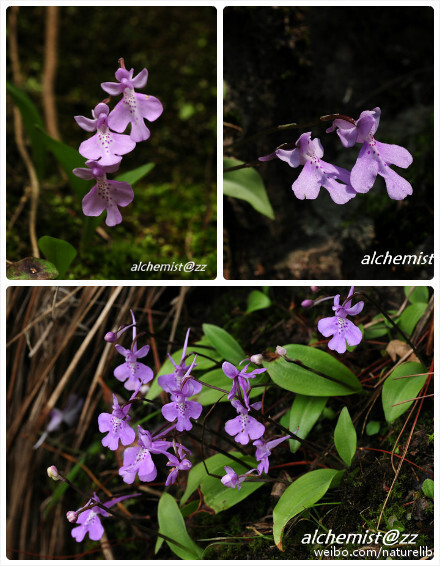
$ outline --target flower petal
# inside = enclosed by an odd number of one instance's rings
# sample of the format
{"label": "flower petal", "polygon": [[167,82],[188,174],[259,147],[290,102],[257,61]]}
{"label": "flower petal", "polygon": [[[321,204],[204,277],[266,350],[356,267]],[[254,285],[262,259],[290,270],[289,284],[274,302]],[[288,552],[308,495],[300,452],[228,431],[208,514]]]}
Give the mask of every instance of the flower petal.
{"label": "flower petal", "polygon": [[399,175],[393,170],[387,166],[380,169],[379,174],[383,176],[385,180],[386,184],[387,191],[390,198],[396,200],[402,200],[407,196],[412,194],[413,190],[411,184],[405,179]]}
{"label": "flower petal", "polygon": [[369,191],[373,185],[378,174],[379,164],[378,160],[372,148],[368,143],[364,143],[362,147],[356,162],[351,172],[350,179],[350,183],[354,190],[361,193],[365,193]]}
{"label": "flower petal", "polygon": [[395,165],[402,168],[407,168],[413,162],[413,158],[409,151],[402,147],[398,145],[390,144],[383,143],[376,141],[377,148],[382,158],[386,163]]}
{"label": "flower petal", "polygon": [[317,170],[311,161],[307,161],[296,181],[292,185],[292,189],[296,197],[301,200],[306,199],[316,199],[320,191],[322,175],[319,169]]}
{"label": "flower petal", "polygon": [[82,201],[82,209],[83,213],[87,216],[98,216],[104,211],[105,207],[105,203],[99,195],[98,188],[96,184],[85,196]]}

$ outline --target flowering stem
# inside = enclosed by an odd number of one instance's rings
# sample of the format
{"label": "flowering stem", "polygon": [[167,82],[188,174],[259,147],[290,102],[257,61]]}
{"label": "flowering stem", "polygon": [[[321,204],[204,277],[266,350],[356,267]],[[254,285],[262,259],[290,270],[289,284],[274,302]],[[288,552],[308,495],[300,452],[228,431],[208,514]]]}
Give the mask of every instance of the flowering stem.
{"label": "flowering stem", "polygon": [[[129,523],[131,525],[133,521],[139,522],[145,519],[142,517],[139,518],[131,516],[130,518],[124,516],[107,507],[103,504],[89,497],[66,477],[61,474],[59,474],[65,482],[85,499],[91,499],[93,503],[89,505],[92,507],[96,506],[100,508],[119,519]],[[180,543],[156,530],[140,525],[139,528],[149,534],[152,534],[169,542],[176,545],[185,550],[189,551],[189,549]],[[82,512],[87,510],[87,506],[79,511]]]}

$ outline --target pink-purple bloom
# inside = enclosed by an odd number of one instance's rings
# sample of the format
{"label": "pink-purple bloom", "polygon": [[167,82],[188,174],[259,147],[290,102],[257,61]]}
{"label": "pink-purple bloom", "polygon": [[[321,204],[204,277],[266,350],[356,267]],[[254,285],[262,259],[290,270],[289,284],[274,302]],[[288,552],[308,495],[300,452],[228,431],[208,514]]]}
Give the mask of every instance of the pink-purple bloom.
{"label": "pink-purple bloom", "polygon": [[338,204],[343,204],[355,197],[357,193],[350,184],[350,172],[343,168],[333,165],[322,160],[324,153],[322,145],[318,138],[311,140],[311,131],[301,135],[295,143],[296,147],[292,150],[277,149],[275,153],[278,158],[288,163],[291,167],[295,168],[301,165],[304,166],[298,178],[292,185],[292,189],[295,195],[298,199],[317,199],[321,185],[328,191],[333,201]]}
{"label": "pink-purple bloom", "polygon": [[173,444],[172,442],[159,440],[154,439],[149,432],[138,425],[138,445],[134,447],[129,447],[124,450],[123,465],[119,470],[119,475],[121,475],[125,483],[129,484],[133,483],[138,474],[140,481],[147,482],[153,481],[157,475],[157,470],[152,458],[151,454],[165,454],[169,456],[168,450]]}
{"label": "pink-purple bloom", "polygon": [[231,466],[223,466],[226,473],[221,479],[221,482],[227,487],[241,489],[241,485],[252,472],[256,471],[254,468],[243,474],[238,475]]}
{"label": "pink-purple bloom", "polygon": [[248,364],[242,369],[237,369],[234,365],[226,361],[222,365],[222,370],[227,377],[233,380],[232,387],[227,398],[230,400],[236,396],[240,387],[246,407],[249,409],[249,392],[251,387],[249,380],[266,371],[266,368],[258,368],[246,373],[246,371],[250,364]]}
{"label": "pink-purple bloom", "polygon": [[75,422],[83,405],[84,400],[73,393],[69,395],[65,408],[61,410],[55,407],[50,411],[49,415],[50,419],[45,431],[41,436],[37,443],[32,448],[36,450],[44,441],[48,435],[50,433],[59,429],[63,422],[70,426],[72,426]]}
{"label": "pink-purple bloom", "polygon": [[287,434],[286,436],[268,441],[266,441],[262,438],[259,439],[253,442],[253,445],[257,446],[255,457],[258,462],[257,470],[260,475],[264,472],[268,474],[269,466],[269,456],[271,455],[271,451],[277,446],[291,437]]}
{"label": "pink-purple bloom", "polygon": [[[248,414],[250,410],[246,408],[237,400],[232,400],[231,403],[238,412],[238,416],[233,419],[229,420],[225,423],[225,431],[231,436],[235,436],[235,441],[243,445],[249,444],[250,439],[255,440],[263,436],[265,431],[265,426],[256,419]],[[261,403],[251,405],[252,408],[261,408]]]}
{"label": "pink-purple bloom", "polygon": [[187,400],[189,396],[193,395],[193,390],[191,384],[187,382],[180,391],[175,391],[171,393],[171,402],[162,407],[162,415],[167,421],[172,422],[177,419],[176,428],[180,433],[185,430],[190,431],[192,428],[191,418],[197,421],[202,411],[202,406],[199,402]]}
{"label": "pink-purple bloom", "polygon": [[166,481],[166,486],[174,484],[177,478],[179,471],[186,471],[191,469],[192,465],[190,461],[186,457],[185,459],[184,450],[189,451],[185,448],[180,445],[179,451],[179,455],[180,459],[176,456],[172,454],[169,454],[169,460],[166,465],[172,468],[171,469]]}
{"label": "pink-purple bloom", "polygon": [[348,315],[353,316],[359,314],[362,310],[364,305],[363,300],[351,306],[354,287],[351,287],[346,301],[341,306],[339,294],[334,297],[334,306],[332,307],[335,312],[335,316],[322,319],[318,322],[318,330],[326,337],[333,336],[328,344],[329,348],[341,354],[346,351],[347,346],[354,346],[359,344],[362,339],[362,332],[356,325],[347,318]]}
{"label": "pink-purple bloom", "polygon": [[356,192],[365,193],[371,189],[378,174],[384,178],[388,194],[391,199],[400,200],[413,193],[410,183],[391,169],[390,165],[406,168],[412,163],[413,159],[410,153],[404,148],[400,146],[378,142],[374,136],[378,128],[381,112],[380,108],[376,107],[371,111],[363,111],[357,121],[353,124],[342,119],[336,119],[327,131],[328,133],[336,130],[339,137],[344,147],[351,147],[358,143],[362,144],[359,155],[350,175],[350,184]]}
{"label": "pink-purple bloom", "polygon": [[133,150],[137,143],[127,135],[115,133],[110,130],[108,123],[109,107],[104,103],[99,103],[92,111],[93,119],[88,118],[81,116],[74,117],[80,127],[89,132],[97,131],[96,134],[82,143],[79,148],[79,153],[88,160],[99,161],[101,166],[109,166],[119,164],[123,156]]}
{"label": "pink-purple bloom", "polygon": [[113,394],[113,404],[112,413],[101,413],[98,418],[99,429],[101,433],[108,432],[108,434],[102,438],[102,445],[109,448],[111,450],[117,450],[120,440],[123,446],[127,446],[135,440],[135,432],[128,423],[130,417],[128,413],[132,404],[129,404],[124,407],[120,408],[117,398],[115,394]]}
{"label": "pink-purple bloom", "polygon": [[107,179],[107,173],[112,173],[119,169],[119,164],[103,166],[97,161],[89,160],[86,162],[87,168],[76,168],[72,171],[76,176],[86,180],[95,179],[96,183],[93,187],[82,200],[82,207],[83,213],[87,216],[98,216],[105,210],[107,211],[106,222],[107,226],[114,226],[118,224],[122,221],[122,216],[119,210],[119,206],[124,207],[131,203],[134,197],[133,189],[129,183]]}
{"label": "pink-purple bloom", "polygon": [[108,124],[111,129],[117,132],[123,132],[130,123],[131,129],[130,137],[133,141],[138,142],[148,139],[151,133],[144,122],[144,118],[151,122],[157,119],[163,113],[163,107],[160,101],[156,97],[135,92],[135,88],[139,89],[146,86],[149,71],[145,68],[133,78],[133,69],[129,70],[120,67],[116,72],[115,76],[118,82],[105,82],[100,85],[106,92],[113,96],[123,94],[123,98],[117,104],[108,117]]}
{"label": "pink-purple bloom", "polygon": [[183,382],[191,384],[192,392],[189,396],[197,394],[201,391],[202,385],[196,380],[192,379],[189,375],[188,371],[190,371],[194,368],[196,364],[186,365],[185,363],[190,329],[188,329],[185,339],[180,362],[177,364],[169,353],[168,356],[175,369],[172,374],[165,374],[158,377],[158,383],[166,392],[170,393],[180,390]]}
{"label": "pink-purple bloom", "polygon": [[[82,507],[75,512],[69,511],[78,515],[76,522],[78,526],[72,529],[71,534],[74,539],[78,542],[82,542],[86,534],[88,534],[89,538],[94,541],[100,540],[104,533],[104,529],[102,525],[100,517],[107,517],[110,515],[105,510],[98,506],[94,506],[81,513]],[[139,496],[141,494],[133,494],[131,495],[123,496],[104,503],[105,508],[109,508],[123,500]],[[86,507],[96,502],[101,503],[99,498],[94,492],[93,496],[84,507]]]}

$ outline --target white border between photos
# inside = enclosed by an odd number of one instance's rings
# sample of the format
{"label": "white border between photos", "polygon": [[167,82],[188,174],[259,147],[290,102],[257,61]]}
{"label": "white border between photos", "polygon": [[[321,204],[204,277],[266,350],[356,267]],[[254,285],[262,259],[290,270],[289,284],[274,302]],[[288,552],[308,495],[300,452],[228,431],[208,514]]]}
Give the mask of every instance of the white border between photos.
{"label": "white border between photos", "polygon": [[[218,88],[217,103],[218,130],[217,135],[217,198],[218,209],[217,218],[217,276],[215,280],[183,281],[170,280],[154,281],[109,280],[105,281],[60,281],[59,285],[110,286],[126,285],[135,286],[164,285],[171,286],[254,286],[267,283],[272,286],[308,286],[318,283],[323,286],[348,287],[352,285],[368,287],[377,286],[428,285],[434,288],[434,327],[436,331],[434,337],[434,361],[438,364],[439,341],[438,337],[439,319],[438,307],[440,292],[437,267],[434,263],[434,278],[429,281],[399,281],[391,280],[373,281],[355,280],[328,281],[302,280],[264,281],[260,280],[226,281],[223,276],[223,235],[222,158],[223,82],[222,78],[223,60],[223,8],[230,6],[317,6],[356,6],[360,7],[377,6],[432,6],[434,10],[435,32],[435,77],[434,168],[434,212],[438,213],[439,200],[438,193],[440,188],[439,167],[440,146],[439,142],[440,124],[438,119],[440,31],[439,26],[440,11],[439,0],[425,1],[360,1],[314,1],[308,0],[301,2],[261,2],[242,0],[199,2],[158,0],[154,1],[130,1],[126,5],[137,6],[211,6],[217,8],[217,84]],[[111,7],[124,5],[122,1],[90,2],[83,0],[43,2],[39,1],[12,1],[0,0],[1,14],[1,68],[2,87],[0,95],[1,114],[1,130],[0,150],[2,170],[1,201],[4,209],[0,219],[1,262],[0,283],[1,287],[0,308],[2,315],[0,326],[0,340],[2,354],[6,353],[6,331],[5,324],[6,302],[6,290],[8,286],[29,286],[29,282],[16,281],[12,284],[6,278],[6,138],[5,118],[6,114],[6,10],[8,6],[17,5],[21,6],[50,5],[100,6]],[[1,389],[3,404],[0,411],[1,426],[0,507],[0,565],[13,564],[36,564],[31,560],[19,560],[9,561],[6,556],[6,356],[1,355]],[[436,486],[435,496],[434,521],[435,555],[432,563],[440,563],[440,523],[439,519],[440,487]],[[378,564],[403,563],[408,561],[350,560],[350,563]],[[76,564],[94,564],[98,563],[123,564],[129,561],[78,560]],[[439,479],[439,444],[435,441],[435,479]],[[175,561],[151,560],[135,560],[135,564],[169,564]],[[435,220],[434,235],[434,253],[439,254],[439,231]],[[435,423],[440,415],[438,386],[435,386]],[[66,560],[39,560],[40,564],[65,564]],[[54,286],[52,281],[39,281],[38,286]],[[330,560],[326,564],[338,564],[342,561]],[[312,564],[322,563],[317,560],[307,560]],[[216,561],[205,560],[204,562],[216,565]],[[289,560],[291,564],[305,561]],[[246,560],[233,562],[246,564]],[[266,564],[279,561],[262,561]]]}

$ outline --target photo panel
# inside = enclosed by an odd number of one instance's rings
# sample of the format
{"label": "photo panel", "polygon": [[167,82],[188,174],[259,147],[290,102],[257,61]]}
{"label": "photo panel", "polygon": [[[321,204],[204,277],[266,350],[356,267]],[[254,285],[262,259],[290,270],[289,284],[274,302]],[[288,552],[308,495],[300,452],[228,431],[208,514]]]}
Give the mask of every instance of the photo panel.
{"label": "photo panel", "polygon": [[101,6],[11,6],[6,10],[7,42],[6,65],[7,87],[6,133],[7,258],[9,279],[160,280],[213,279],[217,276],[216,173],[217,84],[217,12],[214,6]]}
{"label": "photo panel", "polygon": [[73,560],[229,560],[416,559],[433,557],[433,291],[428,287],[377,286],[371,287],[232,286],[154,287],[81,287],[17,286],[7,289],[7,558],[14,560],[44,559]]}
{"label": "photo panel", "polygon": [[224,76],[224,179],[225,276],[229,279],[294,280],[425,280],[433,277],[434,257],[433,229],[434,159],[434,12],[433,6],[343,6],[310,4],[305,6],[229,6],[224,9],[223,38]]}

